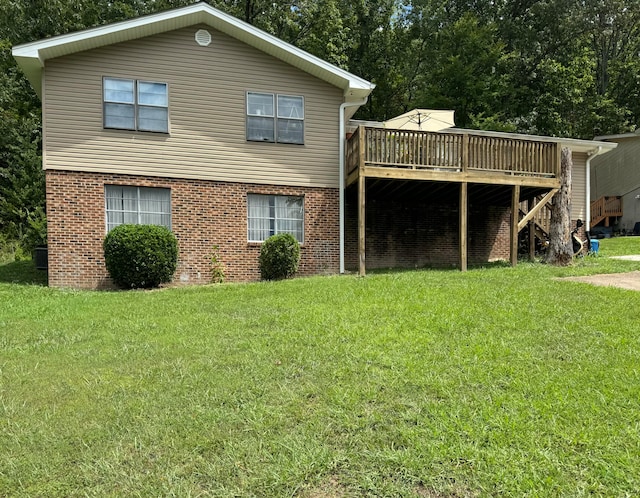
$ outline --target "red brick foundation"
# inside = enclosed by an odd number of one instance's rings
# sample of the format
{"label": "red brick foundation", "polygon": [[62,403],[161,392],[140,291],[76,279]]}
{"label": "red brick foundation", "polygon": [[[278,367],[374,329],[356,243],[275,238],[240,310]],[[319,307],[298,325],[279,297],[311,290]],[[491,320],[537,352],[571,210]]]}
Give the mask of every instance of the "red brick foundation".
{"label": "red brick foundation", "polygon": [[339,270],[339,189],[272,186],[179,179],[150,178],[137,176],[48,170],[46,175],[49,263],[49,285],[56,287],[95,288],[111,288],[112,284],[106,271],[101,244],[106,234],[104,184],[112,184],[171,188],[172,229],[178,239],[180,247],[178,266],[174,279],[177,284],[203,284],[211,281],[211,254],[214,246],[219,246],[219,256],[225,268],[226,281],[252,281],[260,278],[258,260],[260,244],[247,242],[247,193],[304,196],[304,243],[301,247],[300,275],[335,273]]}

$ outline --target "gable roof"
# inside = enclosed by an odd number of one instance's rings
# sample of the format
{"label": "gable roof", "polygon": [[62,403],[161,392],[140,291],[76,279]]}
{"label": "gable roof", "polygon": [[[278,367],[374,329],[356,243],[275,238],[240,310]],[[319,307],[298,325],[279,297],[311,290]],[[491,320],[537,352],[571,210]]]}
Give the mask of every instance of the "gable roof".
{"label": "gable roof", "polygon": [[366,98],[376,86],[367,81],[304,51],[228,14],[220,11],[203,2],[184,7],[101,26],[20,45],[14,47],[12,53],[18,64],[25,74],[40,97],[42,96],[42,73],[46,60],[113,44],[141,38],[198,24],[205,24],[234,38],[343,90],[346,102],[355,102]]}

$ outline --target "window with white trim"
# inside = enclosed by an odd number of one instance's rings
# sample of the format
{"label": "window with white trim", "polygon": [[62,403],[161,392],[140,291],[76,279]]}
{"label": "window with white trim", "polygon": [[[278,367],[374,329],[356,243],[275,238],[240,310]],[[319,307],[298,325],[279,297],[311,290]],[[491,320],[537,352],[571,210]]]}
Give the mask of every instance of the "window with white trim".
{"label": "window with white trim", "polygon": [[108,128],[155,132],[168,133],[168,87],[167,83],[106,77],[103,80],[103,107],[104,127]]}
{"label": "window with white trim", "polygon": [[249,194],[247,198],[248,208],[248,242],[261,242],[273,235],[281,233],[291,233],[300,244],[304,242],[304,201],[302,196],[263,195],[259,194]]}
{"label": "window with white trim", "polygon": [[164,226],[171,230],[171,192],[169,188],[142,187],[113,185],[105,185],[106,232],[117,226],[123,224],[150,224]]}
{"label": "window with white trim", "polygon": [[304,144],[304,100],[302,96],[293,96],[267,93],[247,92],[247,111],[246,132],[248,141],[258,141],[297,144]]}

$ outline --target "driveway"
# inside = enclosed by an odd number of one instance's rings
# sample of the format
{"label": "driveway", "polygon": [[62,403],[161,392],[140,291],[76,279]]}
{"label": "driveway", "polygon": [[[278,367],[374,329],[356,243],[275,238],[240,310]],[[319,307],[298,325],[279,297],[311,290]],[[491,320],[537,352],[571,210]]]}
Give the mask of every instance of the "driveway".
{"label": "driveway", "polygon": [[[640,291],[640,270],[626,273],[606,274],[595,275],[580,277],[568,277],[561,279],[572,281],[587,283],[600,286],[609,286],[632,290]],[[640,255],[627,255],[625,256],[612,256],[611,259],[616,259],[632,261],[640,261]]]}

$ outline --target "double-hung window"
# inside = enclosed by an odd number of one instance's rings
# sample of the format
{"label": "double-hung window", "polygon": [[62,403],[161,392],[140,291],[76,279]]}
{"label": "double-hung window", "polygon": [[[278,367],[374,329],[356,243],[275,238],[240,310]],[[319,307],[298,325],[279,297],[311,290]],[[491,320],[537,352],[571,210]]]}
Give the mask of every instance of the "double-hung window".
{"label": "double-hung window", "polygon": [[109,128],[168,133],[168,87],[167,83],[104,77],[103,82],[103,103],[104,127]]}
{"label": "double-hung window", "polygon": [[171,193],[169,188],[159,188],[113,185],[105,185],[106,225],[107,232],[121,224],[151,224],[164,226],[171,230]]}
{"label": "double-hung window", "polygon": [[274,142],[294,144],[304,144],[304,100],[302,96],[294,96],[253,92],[247,92],[247,120],[246,124],[247,140],[254,141]]}
{"label": "double-hung window", "polygon": [[261,242],[273,235],[281,233],[291,233],[299,243],[303,243],[304,237],[304,206],[303,197],[292,196],[249,194],[247,199],[248,205],[248,242]]}

